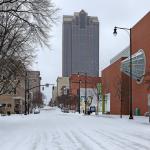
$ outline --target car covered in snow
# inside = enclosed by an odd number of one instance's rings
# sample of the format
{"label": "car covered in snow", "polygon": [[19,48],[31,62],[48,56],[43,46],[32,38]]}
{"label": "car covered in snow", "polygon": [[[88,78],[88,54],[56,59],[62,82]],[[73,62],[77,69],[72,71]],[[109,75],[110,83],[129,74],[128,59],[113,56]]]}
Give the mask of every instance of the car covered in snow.
{"label": "car covered in snow", "polygon": [[64,107],[60,110],[65,113],[69,113],[69,109],[65,107]]}
{"label": "car covered in snow", "polygon": [[35,108],[34,110],[34,114],[39,114],[40,113],[40,109],[39,108]]}

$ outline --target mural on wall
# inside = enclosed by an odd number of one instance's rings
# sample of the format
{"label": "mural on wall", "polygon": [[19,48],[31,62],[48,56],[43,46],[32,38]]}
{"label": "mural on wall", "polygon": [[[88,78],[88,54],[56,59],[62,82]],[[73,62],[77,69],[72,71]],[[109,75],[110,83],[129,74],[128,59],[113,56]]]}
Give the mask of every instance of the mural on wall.
{"label": "mural on wall", "polygon": [[85,94],[86,92],[87,100],[87,107],[89,108],[91,106],[95,106],[96,108],[97,102],[97,89],[95,88],[87,88],[85,92],[85,88],[80,88],[80,107],[81,113],[85,108]]}

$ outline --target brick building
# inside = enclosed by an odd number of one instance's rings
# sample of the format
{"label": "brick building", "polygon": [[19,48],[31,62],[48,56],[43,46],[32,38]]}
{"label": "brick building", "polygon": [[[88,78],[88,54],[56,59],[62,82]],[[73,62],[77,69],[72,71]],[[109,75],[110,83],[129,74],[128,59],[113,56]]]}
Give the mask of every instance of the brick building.
{"label": "brick building", "polygon": [[[132,84],[133,112],[134,113],[135,113],[137,108],[139,109],[141,115],[145,115],[143,114],[148,111],[148,101],[150,101],[150,59],[149,61],[150,55],[150,29],[149,31],[150,23],[150,12],[149,12],[136,24],[132,27],[131,31],[132,47],[132,78],[133,76]],[[102,75],[103,93],[106,97],[105,96],[105,100],[109,99],[110,101],[110,113],[113,114],[120,114],[121,108],[122,105],[122,113],[125,114],[129,114],[129,93],[126,91],[129,91],[129,76],[126,75],[120,70],[122,62],[128,60],[122,57],[124,56],[120,56],[117,60],[113,61],[110,66],[109,66],[102,71]],[[135,79],[134,75],[139,75],[143,69],[143,66],[145,67],[144,72],[141,77],[141,81],[139,82]],[[141,52],[138,51],[142,51],[143,55],[144,55],[143,60],[139,59],[137,54]],[[117,89],[120,89],[120,97],[116,94]],[[128,71],[129,69],[129,63],[128,65]],[[143,65],[143,61],[144,61],[144,65]]]}
{"label": "brick building", "polygon": [[[71,75],[69,79],[70,84],[70,88],[71,104],[71,108],[75,110],[77,110],[78,105],[79,101],[79,91],[80,93],[80,107],[81,111],[84,110],[85,105],[84,100],[85,102],[85,97],[87,101],[89,101],[91,97],[92,99],[91,105],[92,105],[96,106],[97,104],[97,84],[102,82],[100,77],[94,77],[82,75],[78,76],[77,74],[72,74],[74,75]],[[80,91],[79,89],[80,87]]]}
{"label": "brick building", "polygon": [[105,112],[109,112],[112,114],[120,114],[122,111],[122,114],[128,114],[129,112],[129,77],[120,71],[120,65],[121,61],[125,58],[122,57],[106,68],[102,71],[102,84],[103,94],[105,98],[105,105],[109,105],[107,106],[109,107],[105,108]]}
{"label": "brick building", "polygon": [[150,29],[149,31],[150,23],[150,12],[149,12],[132,28],[132,50],[133,54],[137,52],[140,48],[141,49],[144,51],[146,59],[146,71],[145,73],[143,82],[139,84],[134,80],[133,81],[133,110],[136,110],[134,109],[139,108],[142,115],[146,112],[148,111],[148,102],[150,91],[148,87],[150,86],[150,82],[147,81],[150,81],[150,73],[149,75],[150,69]]}

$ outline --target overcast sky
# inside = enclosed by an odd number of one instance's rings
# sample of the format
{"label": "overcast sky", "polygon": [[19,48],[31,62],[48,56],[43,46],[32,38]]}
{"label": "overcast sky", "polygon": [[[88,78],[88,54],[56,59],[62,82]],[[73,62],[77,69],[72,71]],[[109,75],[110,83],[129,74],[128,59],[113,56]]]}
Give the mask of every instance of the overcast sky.
{"label": "overcast sky", "polygon": [[[61,76],[62,72],[62,15],[73,15],[74,12],[79,12],[82,8],[87,12],[89,16],[97,16],[99,20],[100,24],[100,34],[99,32],[100,40],[100,47],[99,52],[100,56],[99,57],[100,71],[109,65],[110,59],[116,55],[119,52],[129,45],[129,35],[125,31],[121,30],[118,31],[118,34],[115,38],[112,33],[113,33],[114,26],[124,27],[128,28],[132,28],[144,15],[150,11],[150,0],[53,0],[56,6],[61,9],[59,13],[60,19],[58,23],[53,28],[51,32],[52,37],[50,40],[51,50],[45,49],[39,49],[36,64],[34,64],[34,70],[41,70],[42,83],[52,83],[56,84],[56,80],[58,76]],[[51,96],[51,87],[44,91],[47,97],[47,101],[49,101]]]}

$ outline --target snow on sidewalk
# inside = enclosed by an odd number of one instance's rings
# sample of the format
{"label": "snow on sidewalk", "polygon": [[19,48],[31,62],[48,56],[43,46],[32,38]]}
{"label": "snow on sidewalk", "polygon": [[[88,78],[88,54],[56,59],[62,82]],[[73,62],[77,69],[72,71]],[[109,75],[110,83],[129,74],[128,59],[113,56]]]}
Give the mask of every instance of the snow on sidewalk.
{"label": "snow on sidewalk", "polygon": [[14,115],[10,116],[0,117],[0,149],[3,150],[65,150],[150,150],[150,125],[148,122],[148,118],[144,117],[134,117],[134,120],[129,120],[127,115],[120,119],[119,116],[106,115],[102,115],[96,116],[95,115],[89,116],[85,116],[81,114],[71,113],[63,113],[58,109],[51,108],[47,108],[42,110],[40,114],[33,114],[25,116],[23,115]]}

